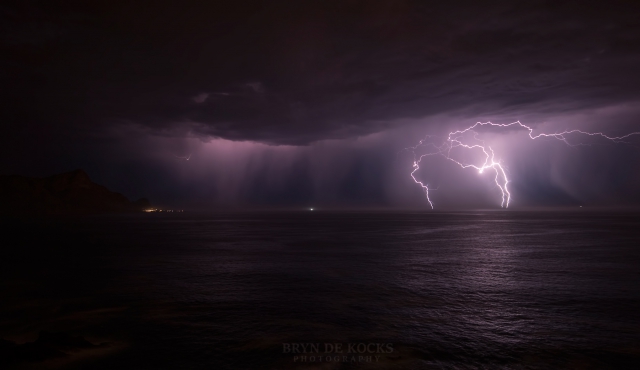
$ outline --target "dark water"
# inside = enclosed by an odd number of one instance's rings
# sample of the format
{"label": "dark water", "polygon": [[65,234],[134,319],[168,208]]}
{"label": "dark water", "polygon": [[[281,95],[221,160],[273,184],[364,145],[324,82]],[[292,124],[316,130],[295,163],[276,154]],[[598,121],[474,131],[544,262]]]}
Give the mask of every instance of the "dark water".
{"label": "dark water", "polygon": [[[155,215],[87,218],[80,220],[5,222],[3,229],[0,337],[21,343],[35,340],[40,330],[81,335],[94,343],[107,343],[98,350],[72,351],[63,359],[14,363],[14,367],[51,367],[105,369],[324,369],[381,368],[592,369],[640,368],[640,218],[635,213],[501,212],[434,213],[341,213],[301,212],[204,215]],[[392,353],[370,353],[319,359],[325,353],[284,354],[285,343],[319,343],[323,353],[323,343],[391,343]]]}

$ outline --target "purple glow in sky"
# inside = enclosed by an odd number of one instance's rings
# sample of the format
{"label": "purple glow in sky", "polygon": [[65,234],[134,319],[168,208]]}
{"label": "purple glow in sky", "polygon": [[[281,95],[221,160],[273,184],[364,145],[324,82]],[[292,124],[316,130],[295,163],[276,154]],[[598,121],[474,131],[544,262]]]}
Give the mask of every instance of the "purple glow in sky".
{"label": "purple glow in sky", "polygon": [[[2,80],[0,117],[4,130],[0,136],[0,174],[43,176],[82,168],[97,182],[132,198],[149,197],[153,203],[208,209],[218,207],[368,207],[436,209],[595,205],[640,206],[640,149],[616,139],[640,130],[640,33],[638,18],[640,3],[616,0],[601,3],[532,1],[524,3],[503,0],[446,2],[378,1],[266,2],[246,0],[205,2],[132,2],[116,0],[68,5],[46,2],[12,2],[0,14],[0,67]],[[479,122],[501,122],[503,126],[475,125]],[[586,134],[604,132],[612,139]],[[413,147],[427,133],[433,136]],[[637,135],[625,138],[638,145]],[[581,142],[592,146],[570,146]]]}

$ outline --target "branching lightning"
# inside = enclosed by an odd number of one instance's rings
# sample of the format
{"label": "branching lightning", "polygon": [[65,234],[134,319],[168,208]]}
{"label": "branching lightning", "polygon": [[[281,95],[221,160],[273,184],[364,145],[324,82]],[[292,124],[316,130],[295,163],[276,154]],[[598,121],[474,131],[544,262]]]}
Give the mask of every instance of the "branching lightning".
{"label": "branching lightning", "polygon": [[[416,146],[405,149],[411,150],[414,156],[413,169],[411,176],[415,183],[419,184],[425,192],[427,200],[433,210],[434,205],[429,195],[429,190],[434,190],[414,176],[420,168],[420,161],[427,156],[439,155],[463,168],[473,168],[481,174],[486,170],[493,170],[495,174],[494,182],[502,194],[501,207],[508,208],[511,198],[511,194],[508,188],[509,180],[503,164],[495,159],[495,153],[491,146],[485,144],[478,136],[476,129],[484,126],[502,128],[519,128],[527,130],[529,138],[533,140],[543,137],[553,138],[561,141],[570,146],[590,145],[579,142],[571,143],[568,139],[568,135],[584,135],[598,137],[618,144],[622,143],[630,144],[624,140],[634,135],[640,135],[640,132],[633,132],[620,137],[609,136],[601,132],[587,132],[579,130],[570,130],[552,134],[542,133],[534,135],[531,127],[518,121],[507,124],[497,124],[490,122],[478,122],[466,129],[450,132],[444,141],[438,145],[429,140],[435,136],[428,136],[421,140]],[[471,150],[480,150],[484,155],[484,160],[481,165],[464,163],[451,157],[451,151],[455,148],[461,148]],[[416,150],[425,147],[432,147],[433,151],[423,154],[417,155]],[[469,142],[469,134],[472,134],[471,142]]]}

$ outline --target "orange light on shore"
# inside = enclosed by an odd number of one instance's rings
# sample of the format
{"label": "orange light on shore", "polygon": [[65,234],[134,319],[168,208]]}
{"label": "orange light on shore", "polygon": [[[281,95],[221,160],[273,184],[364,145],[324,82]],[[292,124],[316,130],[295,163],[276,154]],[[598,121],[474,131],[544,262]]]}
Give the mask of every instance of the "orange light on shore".
{"label": "orange light on shore", "polygon": [[177,212],[181,213],[185,211],[181,209],[180,210],[166,209],[168,210],[161,209],[147,208],[149,209],[145,209],[142,211],[147,213],[162,212]]}

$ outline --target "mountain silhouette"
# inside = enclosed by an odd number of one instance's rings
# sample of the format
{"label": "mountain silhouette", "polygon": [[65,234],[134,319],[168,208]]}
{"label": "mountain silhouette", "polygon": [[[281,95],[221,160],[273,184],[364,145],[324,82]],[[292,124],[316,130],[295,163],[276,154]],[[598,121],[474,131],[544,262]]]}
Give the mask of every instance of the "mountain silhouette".
{"label": "mountain silhouette", "polygon": [[122,194],[110,191],[106,187],[92,182],[87,173],[79,169],[73,171],[42,178],[34,178],[23,176],[0,176],[0,213],[7,214],[73,214],[96,213],[127,212],[141,211],[150,206],[149,201],[143,198],[135,202],[130,201]]}

